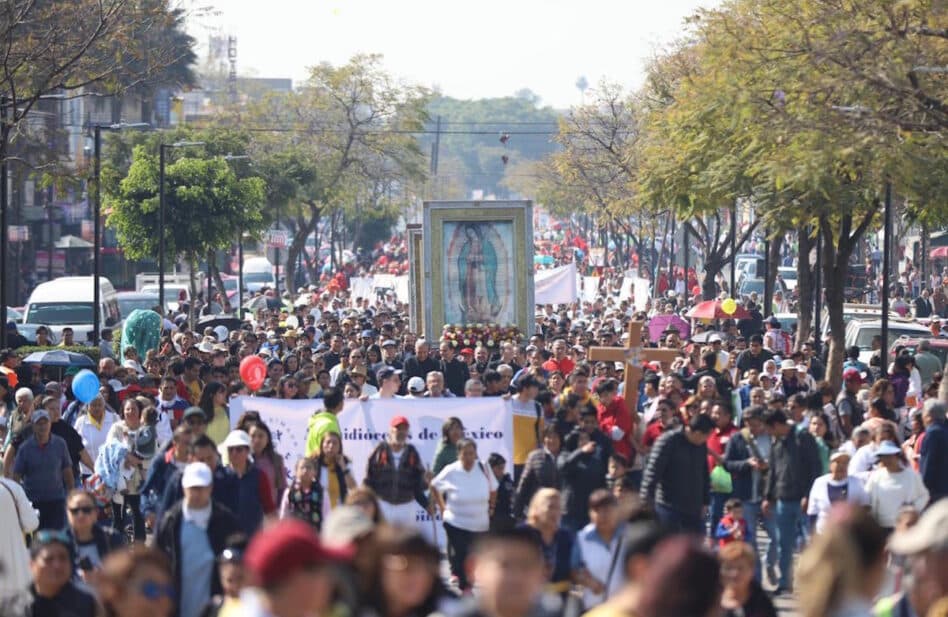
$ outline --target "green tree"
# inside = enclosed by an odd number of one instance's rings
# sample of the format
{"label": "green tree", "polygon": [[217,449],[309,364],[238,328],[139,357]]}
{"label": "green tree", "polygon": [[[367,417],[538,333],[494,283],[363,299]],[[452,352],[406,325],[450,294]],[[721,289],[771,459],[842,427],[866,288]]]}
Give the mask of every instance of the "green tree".
{"label": "green tree", "polygon": [[[140,144],[133,148],[132,164],[113,192],[104,194],[107,206],[111,208],[107,223],[116,230],[120,245],[131,259],[151,258],[158,253],[160,233],[164,233],[166,251],[172,262],[181,254],[195,273],[199,260],[214,250],[230,246],[239,233],[260,231],[263,223],[261,211],[265,193],[265,182],[259,177],[239,177],[227,160],[221,156],[193,157],[171,151],[165,169],[165,229],[159,227],[159,157],[156,151]],[[192,295],[197,293],[192,276]]]}
{"label": "green tree", "polygon": [[[279,192],[268,194],[267,210],[271,221],[275,218],[275,209],[280,208],[281,219],[292,230],[292,241],[287,251],[286,280],[294,280],[297,259],[304,256],[314,279],[318,278],[318,262],[303,250],[307,237],[315,231],[323,218],[329,216],[334,260],[342,254],[341,231],[347,217],[358,224],[361,211],[400,210],[418,193],[425,176],[426,161],[415,135],[424,128],[428,93],[424,88],[400,83],[382,69],[380,55],[358,55],[339,68],[326,64],[315,66],[301,89],[291,94],[272,96],[240,113],[241,126],[255,128],[250,154],[266,169],[272,169],[286,181]],[[280,159],[292,160],[292,174],[282,174]]]}
{"label": "green tree", "polygon": [[[932,2],[898,3],[874,0],[856,5],[807,0],[731,0],[717,10],[700,11],[692,21],[691,42],[679,56],[687,58],[686,69],[669,80],[665,102],[648,121],[651,151],[643,157],[650,168],[640,171],[653,193],[679,197],[683,206],[691,205],[693,214],[721,207],[720,195],[749,198],[767,227],[813,229],[822,239],[823,282],[831,334],[829,377],[839,383],[845,338],[842,311],[849,265],[860,239],[878,220],[883,189],[888,180],[902,187],[906,198],[930,168],[945,168],[945,152],[938,131],[908,140],[903,130],[916,120],[933,130],[937,110],[927,116],[907,109],[904,94],[854,75],[853,51],[861,49],[866,61],[880,64],[877,73],[893,75],[934,57],[919,53],[903,38],[886,36],[891,11],[905,15],[899,5],[911,6],[911,24],[929,23],[934,16]],[[934,186],[926,180],[927,195],[934,195]],[[801,245],[812,236],[801,234]]]}

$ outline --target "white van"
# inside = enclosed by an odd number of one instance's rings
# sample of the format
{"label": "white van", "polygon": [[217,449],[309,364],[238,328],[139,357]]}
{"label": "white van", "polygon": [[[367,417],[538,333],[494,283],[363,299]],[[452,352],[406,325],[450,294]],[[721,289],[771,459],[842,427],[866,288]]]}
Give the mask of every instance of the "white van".
{"label": "white van", "polygon": [[[42,283],[34,289],[24,310],[23,323],[31,326],[46,325],[52,331],[55,340],[61,340],[63,327],[72,327],[76,344],[85,344],[92,329],[94,320],[93,305],[93,277],[63,277]],[[100,328],[119,326],[121,319],[115,288],[107,278],[99,277],[100,303],[98,308],[100,316]]]}
{"label": "white van", "polygon": [[252,257],[244,260],[243,269],[243,284],[246,290],[252,293],[259,291],[264,286],[275,288],[276,284],[276,280],[274,274],[274,265],[265,257]]}

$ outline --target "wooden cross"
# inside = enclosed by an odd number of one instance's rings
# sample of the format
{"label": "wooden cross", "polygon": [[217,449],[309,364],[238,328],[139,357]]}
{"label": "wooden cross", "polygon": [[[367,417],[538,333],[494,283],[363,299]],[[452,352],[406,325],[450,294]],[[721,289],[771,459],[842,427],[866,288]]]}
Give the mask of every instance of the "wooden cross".
{"label": "wooden cross", "polygon": [[641,335],[644,322],[632,321],[629,325],[629,346],[625,348],[617,347],[591,347],[588,351],[587,357],[592,361],[622,362],[624,366],[624,397],[627,407],[631,412],[637,409],[638,387],[644,373],[642,367],[644,363],[656,361],[662,363],[670,363],[679,357],[679,350],[671,349],[642,347]]}

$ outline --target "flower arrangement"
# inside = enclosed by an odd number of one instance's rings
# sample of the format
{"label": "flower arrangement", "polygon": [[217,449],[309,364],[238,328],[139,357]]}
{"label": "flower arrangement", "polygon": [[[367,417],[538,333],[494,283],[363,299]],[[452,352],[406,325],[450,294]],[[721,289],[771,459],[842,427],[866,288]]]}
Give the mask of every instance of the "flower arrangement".
{"label": "flower arrangement", "polygon": [[443,328],[441,340],[450,342],[456,348],[464,348],[482,345],[490,349],[494,349],[507,342],[518,344],[523,340],[523,336],[518,327],[513,324],[504,325],[492,323],[477,323],[473,324],[446,324]]}

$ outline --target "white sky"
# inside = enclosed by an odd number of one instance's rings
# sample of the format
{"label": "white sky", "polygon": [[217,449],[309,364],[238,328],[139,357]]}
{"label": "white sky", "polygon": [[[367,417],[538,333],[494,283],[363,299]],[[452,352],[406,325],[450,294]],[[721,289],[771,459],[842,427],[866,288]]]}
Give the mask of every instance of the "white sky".
{"label": "white sky", "polygon": [[191,0],[193,8],[213,3],[220,12],[190,25],[191,32],[203,43],[209,26],[238,37],[238,73],[263,77],[291,77],[296,82],[306,77],[306,68],[323,61],[341,65],[358,52],[384,54],[386,68],[399,77],[427,86],[438,86],[444,94],[459,98],[479,98],[511,95],[520,88],[530,88],[542,98],[542,103],[563,109],[581,101],[575,82],[583,74],[593,86],[604,78],[633,88],[641,83],[645,63],[657,47],[680,36],[682,20],[697,7],[717,5],[717,0],[438,0]]}

